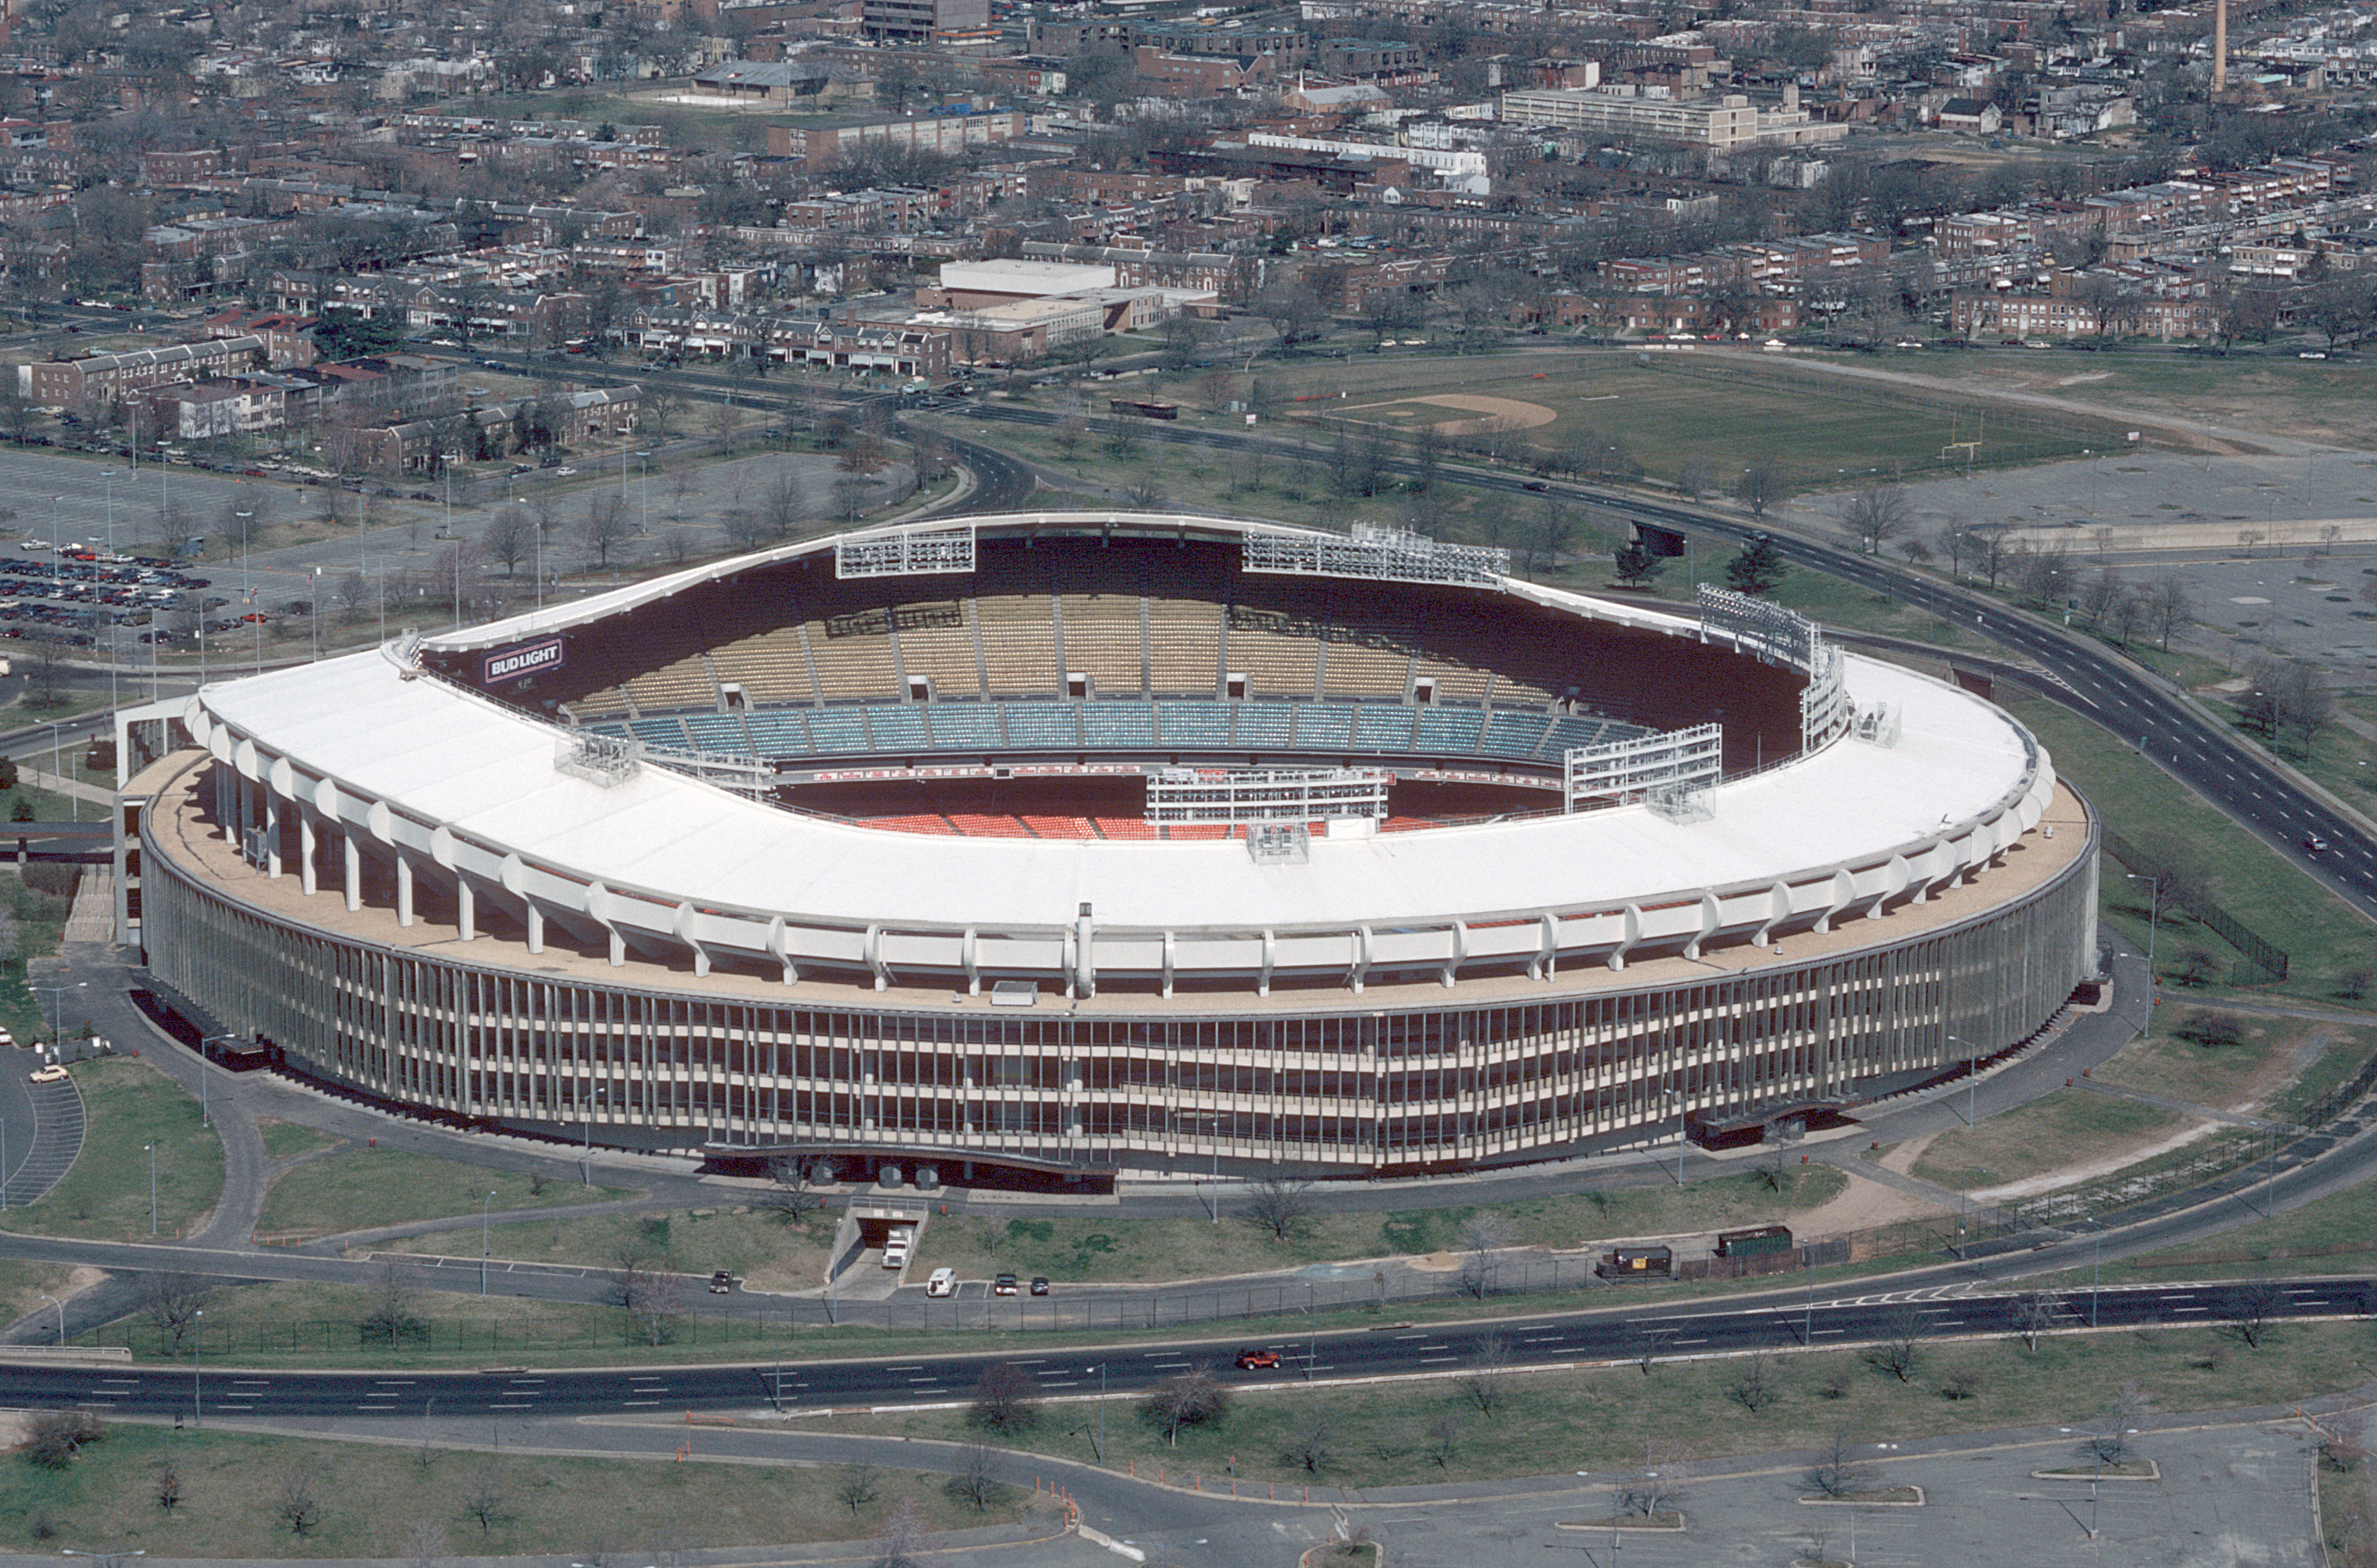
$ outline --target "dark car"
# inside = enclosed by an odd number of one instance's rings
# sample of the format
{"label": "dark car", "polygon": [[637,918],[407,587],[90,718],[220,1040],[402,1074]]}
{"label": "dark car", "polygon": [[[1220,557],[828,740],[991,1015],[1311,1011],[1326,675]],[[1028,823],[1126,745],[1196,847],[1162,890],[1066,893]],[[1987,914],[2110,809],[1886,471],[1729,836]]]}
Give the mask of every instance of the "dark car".
{"label": "dark car", "polygon": [[1531,492],[1547,492],[1549,486],[1547,482],[1541,480],[1531,480],[1523,483],[1523,488]]}
{"label": "dark car", "polygon": [[1019,1294],[1018,1275],[1009,1273],[997,1275],[994,1284],[994,1295],[1003,1297],[1011,1297]]}
{"label": "dark car", "polygon": [[731,1271],[722,1269],[713,1272],[709,1286],[710,1293],[720,1294],[731,1293],[734,1287],[735,1280]]}
{"label": "dark car", "polygon": [[1240,1351],[1236,1359],[1236,1366],[1241,1370],[1266,1370],[1278,1368],[1281,1363],[1280,1352],[1272,1349],[1249,1348]]}
{"label": "dark car", "polygon": [[1048,1295],[1050,1287],[1048,1278],[1045,1276],[1034,1276],[1030,1282],[1029,1292],[1033,1297],[1043,1297]]}

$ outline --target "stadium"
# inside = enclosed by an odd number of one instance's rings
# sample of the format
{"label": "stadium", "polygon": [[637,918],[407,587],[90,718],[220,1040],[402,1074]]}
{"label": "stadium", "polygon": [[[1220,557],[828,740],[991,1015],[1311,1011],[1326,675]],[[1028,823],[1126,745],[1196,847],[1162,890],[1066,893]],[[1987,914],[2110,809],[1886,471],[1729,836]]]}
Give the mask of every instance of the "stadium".
{"label": "stadium", "polygon": [[1677,1135],[1740,1140],[1959,1073],[2036,1037],[2096,967],[2096,824],[2032,736],[1977,694],[1831,645],[1810,621],[1761,601],[1702,588],[1692,614],[1579,595],[1512,579],[1500,554],[1378,529],[1342,535],[1203,516],[1069,512],[982,516],[813,540],[690,569],[547,610],[210,686],[125,716],[119,922],[159,979],[305,1077],[391,1106],[472,1125],[734,1163],[791,1154],[855,1179],[1083,1184],[1212,1171],[1392,1177],[1556,1159]]}

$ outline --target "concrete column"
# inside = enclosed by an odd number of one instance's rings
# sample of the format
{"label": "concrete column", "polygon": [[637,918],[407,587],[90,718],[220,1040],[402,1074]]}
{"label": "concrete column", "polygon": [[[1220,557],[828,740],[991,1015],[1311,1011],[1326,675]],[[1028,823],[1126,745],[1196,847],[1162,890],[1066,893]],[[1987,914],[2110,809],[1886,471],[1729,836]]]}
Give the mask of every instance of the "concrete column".
{"label": "concrete column", "polygon": [[306,895],[311,896],[318,891],[316,861],[318,851],[317,831],[312,812],[301,804],[298,808],[301,865],[300,869],[301,890]]}
{"label": "concrete column", "polygon": [[395,853],[396,871],[396,891],[398,919],[400,928],[409,928],[413,922],[413,872],[410,857],[400,850]]}
{"label": "concrete column", "polygon": [[263,823],[266,849],[266,868],[268,876],[277,880],[283,874],[280,832],[281,823],[281,805],[279,796],[259,782],[257,786],[263,810]]}
{"label": "concrete column", "polygon": [[363,907],[361,851],[352,829],[341,831],[345,899],[347,909],[351,912],[359,911]]}
{"label": "concrete column", "polygon": [[541,907],[533,899],[525,900],[526,912],[527,947],[530,953],[540,954],[543,952],[544,920]]}
{"label": "concrete column", "polygon": [[464,942],[473,941],[477,934],[475,928],[475,898],[474,890],[469,879],[458,873],[456,889],[458,914],[459,940]]}

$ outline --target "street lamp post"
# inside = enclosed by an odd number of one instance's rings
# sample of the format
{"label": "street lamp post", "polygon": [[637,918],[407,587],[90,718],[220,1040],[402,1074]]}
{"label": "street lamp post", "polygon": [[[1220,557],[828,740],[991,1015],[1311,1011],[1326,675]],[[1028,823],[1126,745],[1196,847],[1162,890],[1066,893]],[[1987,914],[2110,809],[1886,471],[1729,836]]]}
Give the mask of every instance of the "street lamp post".
{"label": "street lamp post", "polygon": [[2123,873],[2128,880],[2144,880],[2150,883],[2150,908],[2148,958],[2149,968],[2148,986],[2150,998],[2157,982],[2155,962],[2156,943],[2158,931],[2158,905],[2159,885],[2162,876],[2157,874]]}
{"label": "street lamp post", "polygon": [[[1965,1119],[1968,1129],[1977,1125],[1977,1048],[1973,1043],[1949,1034],[1945,1037],[1949,1042],[1965,1046],[1967,1053],[1967,1074],[1968,1102]],[[1959,1187],[1959,1258],[1969,1262],[1969,1244],[1967,1240],[1967,1192]]]}
{"label": "street lamp post", "polygon": [[493,1191],[491,1186],[483,1196],[483,1203],[481,1293],[484,1299],[488,1294],[488,1269],[489,1258],[488,1211],[492,1200]]}
{"label": "street lamp post", "polygon": [[156,1155],[156,1146],[153,1141],[143,1145],[149,1155],[151,1192],[151,1227],[152,1239],[159,1235],[158,1203],[158,1186]]}
{"label": "street lamp post", "polygon": [[1680,1191],[1684,1184],[1683,1173],[1685,1152],[1685,1120],[1686,1109],[1683,1095],[1679,1090],[1669,1089],[1661,1091],[1667,1098],[1675,1102],[1678,1112],[1678,1145],[1675,1181]]}
{"label": "street lamp post", "polygon": [[1312,1380],[1317,1359],[1317,1283],[1308,1279],[1308,1356],[1305,1370],[1305,1380],[1308,1384]]}
{"label": "street lamp post", "polygon": [[51,721],[48,725],[53,731],[53,776],[58,783],[59,788],[68,798],[73,820],[78,822],[78,797],[62,769],[62,745],[61,740],[63,721]]}
{"label": "street lamp post", "polygon": [[38,1299],[49,1302],[56,1309],[58,1323],[58,1345],[63,1347],[66,1341],[66,1318],[62,1301],[47,1295],[41,1295]]}
{"label": "street lamp post", "polygon": [[194,1323],[192,1336],[193,1366],[193,1398],[194,1424],[202,1426],[203,1420],[200,1350],[204,1315],[203,1309],[194,1311]]}
{"label": "street lamp post", "polygon": [[65,993],[87,988],[88,982],[78,982],[69,986],[46,987],[33,986],[27,987],[37,992],[50,994],[53,998],[53,1022],[52,1039],[53,1059],[56,1059],[63,1030],[62,1020],[62,998]]}
{"label": "street lamp post", "polygon": [[639,470],[643,518],[641,533],[649,535],[650,517],[649,461],[653,454],[650,449],[642,449],[634,453],[639,461]]}

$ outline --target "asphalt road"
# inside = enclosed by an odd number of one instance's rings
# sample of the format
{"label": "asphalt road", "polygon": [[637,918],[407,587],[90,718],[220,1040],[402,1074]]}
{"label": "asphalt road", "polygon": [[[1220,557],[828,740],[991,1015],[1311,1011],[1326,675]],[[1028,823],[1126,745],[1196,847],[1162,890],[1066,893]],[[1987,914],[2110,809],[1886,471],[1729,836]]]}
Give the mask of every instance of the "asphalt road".
{"label": "asphalt road", "polygon": [[[1231,1383],[1344,1380],[1706,1355],[1804,1346],[1874,1344],[1943,1336],[1996,1336],[2022,1332],[2033,1299],[2053,1329],[2225,1323],[2240,1336],[2269,1321],[2360,1314],[2377,1295],[2377,1280],[2356,1277],[2261,1287],[2179,1285],[2066,1292],[2048,1298],[1970,1294],[1960,1285],[1813,1301],[1785,1292],[1682,1311],[1666,1305],[1647,1287],[1636,1306],[1587,1312],[1542,1311],[1493,1323],[1327,1332],[1301,1339],[1184,1341],[1087,1349],[1048,1347],[1044,1353],[900,1357],[895,1350],[864,1359],[747,1365],[576,1369],[493,1369],[450,1373],[397,1371],[324,1372],[127,1365],[9,1366],[4,1377],[9,1404],[82,1405],[122,1415],[237,1417],[582,1415],[747,1408],[763,1404],[813,1411],[968,1400],[985,1368],[1004,1360],[1027,1370],[1043,1395],[1136,1394],[1196,1368]],[[1234,1365],[1239,1348],[1264,1348],[1279,1356],[1277,1368],[1243,1370]]]}

